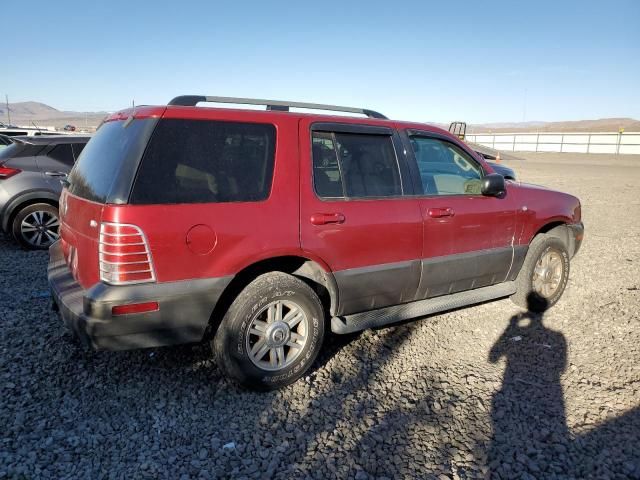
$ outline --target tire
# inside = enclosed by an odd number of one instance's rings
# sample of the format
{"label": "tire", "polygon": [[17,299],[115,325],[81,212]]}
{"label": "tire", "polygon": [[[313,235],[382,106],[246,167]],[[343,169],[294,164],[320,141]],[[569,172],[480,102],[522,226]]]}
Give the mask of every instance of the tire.
{"label": "tire", "polygon": [[308,370],[315,360],[323,342],[325,323],[324,309],[317,295],[306,283],[291,275],[280,272],[271,272],[260,276],[243,289],[228,309],[212,342],[212,347],[219,366],[227,376],[248,388],[262,390],[277,389],[295,382]]}
{"label": "tire", "polygon": [[14,238],[23,248],[31,250],[46,250],[59,236],[59,216],[57,208],[49,204],[41,203],[29,205],[21,209],[15,216],[12,223],[12,233]]}
{"label": "tire", "polygon": [[561,298],[568,281],[570,266],[569,254],[563,241],[556,237],[543,234],[539,234],[532,241],[523,265],[516,279],[516,292],[511,298],[514,303],[533,312],[543,312],[555,304]]}

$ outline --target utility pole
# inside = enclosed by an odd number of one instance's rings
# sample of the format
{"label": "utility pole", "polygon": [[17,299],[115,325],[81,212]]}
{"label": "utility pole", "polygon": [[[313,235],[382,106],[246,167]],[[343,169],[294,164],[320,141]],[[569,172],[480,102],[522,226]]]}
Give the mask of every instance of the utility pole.
{"label": "utility pole", "polygon": [[8,125],[11,125],[11,120],[9,106],[8,100],[8,96],[9,95],[5,94],[6,107],[7,109]]}

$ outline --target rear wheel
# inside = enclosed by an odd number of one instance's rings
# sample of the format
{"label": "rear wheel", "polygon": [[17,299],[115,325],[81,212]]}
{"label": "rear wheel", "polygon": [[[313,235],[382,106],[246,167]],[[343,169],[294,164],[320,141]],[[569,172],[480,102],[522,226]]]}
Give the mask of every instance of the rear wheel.
{"label": "rear wheel", "polygon": [[554,305],[561,297],[568,281],[570,266],[569,255],[565,244],[559,238],[543,234],[539,234],[532,241],[524,263],[516,281],[517,292],[511,297],[513,302],[522,307],[535,312],[541,312]]}
{"label": "rear wheel", "polygon": [[46,249],[59,238],[59,218],[58,209],[51,205],[43,203],[37,203],[25,207],[15,215],[12,226],[12,232],[15,239],[23,248],[30,249]]}
{"label": "rear wheel", "polygon": [[294,276],[280,272],[271,272],[258,277],[241,292],[229,308],[212,342],[213,349],[220,367],[226,374],[244,386],[259,389],[274,389],[293,383],[304,374],[313,363],[321,347],[324,334],[324,311],[317,295],[308,285]]}

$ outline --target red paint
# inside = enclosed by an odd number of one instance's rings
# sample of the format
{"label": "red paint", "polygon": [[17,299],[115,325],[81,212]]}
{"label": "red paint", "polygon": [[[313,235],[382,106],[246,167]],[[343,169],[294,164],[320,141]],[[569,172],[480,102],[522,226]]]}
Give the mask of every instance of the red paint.
{"label": "red paint", "polygon": [[193,252],[200,255],[205,255],[211,252],[214,248],[217,242],[217,237],[212,229],[206,225],[199,224],[193,227],[188,231],[186,238],[186,243],[189,249]]}

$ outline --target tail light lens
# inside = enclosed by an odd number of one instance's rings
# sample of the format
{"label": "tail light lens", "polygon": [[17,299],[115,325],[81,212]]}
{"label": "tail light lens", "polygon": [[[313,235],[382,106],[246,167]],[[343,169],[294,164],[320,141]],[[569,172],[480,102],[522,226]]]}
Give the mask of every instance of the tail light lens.
{"label": "tail light lens", "polygon": [[144,234],[140,228],[134,225],[114,223],[101,223],[100,228],[99,253],[99,260],[100,280],[108,284],[119,285],[154,282],[155,276],[151,254],[148,242]]}
{"label": "tail light lens", "polygon": [[19,169],[7,167],[0,165],[0,180],[5,179],[7,179],[21,172],[21,170]]}

